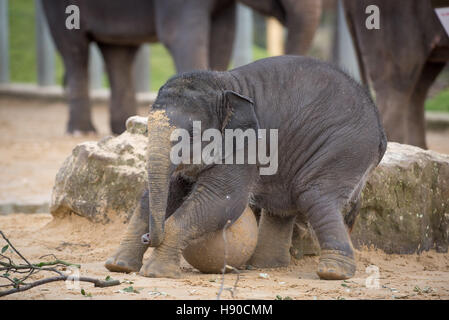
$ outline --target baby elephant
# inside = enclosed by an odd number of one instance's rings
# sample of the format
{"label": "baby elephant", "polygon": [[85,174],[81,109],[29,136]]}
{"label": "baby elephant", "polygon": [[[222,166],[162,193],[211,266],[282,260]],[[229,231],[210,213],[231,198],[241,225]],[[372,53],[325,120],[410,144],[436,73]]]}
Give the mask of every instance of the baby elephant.
{"label": "baby elephant", "polygon": [[[351,229],[358,211],[360,194],[368,176],[381,160],[386,148],[386,140],[377,109],[366,91],[347,75],[331,65],[311,58],[295,56],[284,56],[264,59],[226,72],[201,71],[182,74],[172,78],[161,88],[149,116],[148,174],[149,186],[131,220],[126,234],[117,251],[105,264],[110,271],[130,272],[139,270],[142,275],[150,277],[180,277],[180,255],[191,241],[211,232],[223,229],[228,220],[235,221],[243,211],[248,202],[262,209],[257,247],[248,264],[258,267],[277,267],[289,265],[290,259],[289,251],[294,221],[297,216],[307,219],[315,231],[321,247],[321,256],[317,271],[321,279],[347,279],[354,275],[356,268],[353,249],[347,228]],[[142,267],[142,258],[148,246],[155,247],[148,261]],[[243,148],[238,146],[242,140],[246,141]],[[146,245],[140,240],[146,234]],[[188,142],[179,147],[184,137]],[[179,161],[179,150],[183,161]]]}

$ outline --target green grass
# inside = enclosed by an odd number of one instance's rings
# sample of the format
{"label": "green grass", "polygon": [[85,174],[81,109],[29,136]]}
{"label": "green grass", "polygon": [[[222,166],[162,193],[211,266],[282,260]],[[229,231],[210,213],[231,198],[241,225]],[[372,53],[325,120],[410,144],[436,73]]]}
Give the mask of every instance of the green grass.
{"label": "green grass", "polygon": [[[26,0],[14,0],[9,2],[10,44],[10,69],[12,82],[27,83],[35,83],[37,78],[36,64],[35,17],[35,10],[34,1]],[[174,64],[172,59],[166,48],[160,44],[151,44],[150,71],[150,83],[152,91],[157,91],[175,72]],[[449,112],[449,89],[446,89],[431,99],[426,102],[426,109],[428,110]],[[63,64],[60,56],[56,53],[55,66],[56,84],[62,84],[62,80],[64,71]],[[256,60],[267,57],[268,55],[266,50],[257,46],[253,46],[253,59]],[[107,76],[105,76],[104,85],[108,86]]]}
{"label": "green grass", "polygon": [[440,92],[435,96],[432,98],[427,100],[426,103],[426,110],[436,111],[443,112],[449,112],[449,88]]}
{"label": "green grass", "polygon": [[[26,0],[14,0],[9,2],[10,44],[10,62],[11,82],[28,83],[34,83],[37,81],[35,28],[35,10],[34,1]],[[175,74],[175,69],[173,61],[167,50],[163,45],[159,44],[151,44],[150,55],[150,85],[152,91],[157,91],[171,76]],[[56,54],[55,64],[56,84],[62,84],[64,69],[60,55]],[[266,50],[259,47],[255,46],[253,50],[254,61],[268,56]],[[107,78],[105,76],[104,85],[108,86]]]}
{"label": "green grass", "polygon": [[[12,1],[8,1],[9,6],[10,48],[10,64],[11,82],[31,83],[35,83],[37,79],[36,46],[35,33],[35,10],[34,1],[26,0],[16,0]],[[56,53],[55,62],[56,83],[62,84],[63,74],[63,64],[60,56]]]}

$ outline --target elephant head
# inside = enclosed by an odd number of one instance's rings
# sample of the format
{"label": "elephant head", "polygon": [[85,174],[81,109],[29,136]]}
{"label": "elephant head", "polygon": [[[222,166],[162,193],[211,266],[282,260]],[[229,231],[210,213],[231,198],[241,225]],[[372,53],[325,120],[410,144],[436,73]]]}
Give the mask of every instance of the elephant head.
{"label": "elephant head", "polygon": [[[210,79],[212,72],[198,72],[194,74],[185,74],[171,78],[160,90],[148,118],[148,132],[149,136],[148,149],[148,160],[147,165],[149,185],[150,217],[150,228],[147,240],[150,246],[154,247],[160,245],[164,238],[164,227],[171,176],[178,174],[184,174],[193,175],[197,174],[212,164],[205,164],[201,158],[200,163],[194,162],[192,154],[187,155],[188,163],[173,163],[171,156],[171,150],[177,141],[173,141],[173,133],[178,129],[183,129],[188,133],[189,143],[193,144],[193,134],[201,134],[207,129],[215,129],[223,133],[225,129],[240,129],[245,130],[252,127],[257,133],[258,123],[254,108],[253,101],[249,98],[231,90],[224,90]],[[194,133],[193,127],[194,121],[201,121],[201,132]]]}

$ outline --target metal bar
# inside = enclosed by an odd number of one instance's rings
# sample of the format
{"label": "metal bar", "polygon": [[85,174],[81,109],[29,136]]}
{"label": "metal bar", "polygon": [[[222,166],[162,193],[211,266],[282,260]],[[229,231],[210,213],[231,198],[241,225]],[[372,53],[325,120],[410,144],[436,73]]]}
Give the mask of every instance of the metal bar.
{"label": "metal bar", "polygon": [[253,15],[252,10],[248,7],[239,3],[237,6],[237,15],[236,36],[234,46],[233,59],[233,63],[234,67],[236,67],[247,64],[253,61],[253,54],[252,50],[253,42]]}
{"label": "metal bar", "polygon": [[10,79],[9,58],[9,30],[8,7],[8,0],[0,0],[0,83],[9,83]]}
{"label": "metal bar", "polygon": [[55,84],[55,48],[48,26],[42,5],[41,0],[35,0],[36,18],[36,27],[37,73],[37,81],[39,86],[47,86]]}
{"label": "metal bar", "polygon": [[348,73],[358,81],[360,82],[361,76],[355,49],[353,43],[348,27],[345,17],[343,5],[341,0],[338,1],[337,20],[338,37],[337,50],[338,62],[340,66]]}
{"label": "metal bar", "polygon": [[89,49],[90,50],[89,55],[89,83],[90,89],[99,89],[103,87],[103,71],[104,69],[102,57],[99,49],[96,43],[92,42]]}
{"label": "metal bar", "polygon": [[134,77],[136,92],[150,92],[150,48],[149,44],[143,44],[140,48],[136,56],[134,64]]}

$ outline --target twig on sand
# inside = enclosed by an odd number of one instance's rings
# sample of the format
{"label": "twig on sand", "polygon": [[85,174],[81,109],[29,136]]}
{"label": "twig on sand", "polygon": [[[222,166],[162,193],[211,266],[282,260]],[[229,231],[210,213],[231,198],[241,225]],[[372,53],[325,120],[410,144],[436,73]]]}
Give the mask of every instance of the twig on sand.
{"label": "twig on sand", "polygon": [[[0,297],[19,292],[25,291],[37,286],[52,282],[70,280],[94,283],[95,287],[107,287],[121,284],[119,280],[112,280],[106,281],[88,277],[83,277],[65,274],[56,268],[59,267],[73,267],[80,268],[80,265],[67,262],[59,259],[53,254],[42,256],[41,258],[52,255],[55,260],[48,262],[30,263],[13,245],[0,229],[0,236],[6,241],[7,245],[3,247],[0,257],[0,270],[4,274],[0,274],[0,278],[6,279],[10,283],[5,285],[0,285],[0,287],[10,287],[11,289],[0,291]],[[59,274],[56,276],[42,279],[29,283],[24,282],[32,275],[42,271],[53,272]],[[14,263],[13,259],[3,254],[9,248],[21,258],[26,264],[20,264]],[[18,274],[26,274],[24,277],[18,278]]]}

